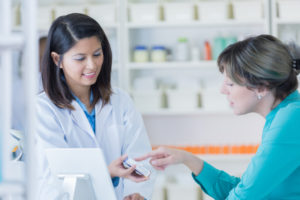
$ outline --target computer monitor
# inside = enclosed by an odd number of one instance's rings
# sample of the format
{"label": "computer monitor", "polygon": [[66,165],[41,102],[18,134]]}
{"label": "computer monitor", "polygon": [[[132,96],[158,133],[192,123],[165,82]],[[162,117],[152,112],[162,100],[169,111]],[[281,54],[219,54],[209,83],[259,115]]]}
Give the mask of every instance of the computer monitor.
{"label": "computer monitor", "polygon": [[[91,200],[95,195],[95,199],[99,200],[106,199],[113,200],[117,200],[113,185],[105,162],[104,156],[101,149],[97,148],[50,148],[46,150],[46,154],[51,172],[59,178],[64,178],[64,184],[69,184],[63,188],[67,188],[68,192],[70,191],[70,187],[74,187],[73,189],[82,192],[71,194],[75,197],[71,199],[73,200],[86,199],[88,194]],[[79,196],[84,196],[81,198],[77,197]],[[76,179],[74,182],[74,176]],[[85,182],[85,184],[80,184]],[[92,192],[95,194],[90,194]],[[69,182],[73,179],[73,181]]]}

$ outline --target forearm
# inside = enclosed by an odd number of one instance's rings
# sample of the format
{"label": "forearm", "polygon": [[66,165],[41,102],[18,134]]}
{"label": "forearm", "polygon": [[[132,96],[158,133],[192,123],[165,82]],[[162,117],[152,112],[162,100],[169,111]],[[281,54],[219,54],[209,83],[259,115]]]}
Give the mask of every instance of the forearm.
{"label": "forearm", "polygon": [[183,152],[183,164],[184,164],[196,175],[197,175],[202,171],[203,165],[203,160],[202,160],[196,156],[188,152]]}

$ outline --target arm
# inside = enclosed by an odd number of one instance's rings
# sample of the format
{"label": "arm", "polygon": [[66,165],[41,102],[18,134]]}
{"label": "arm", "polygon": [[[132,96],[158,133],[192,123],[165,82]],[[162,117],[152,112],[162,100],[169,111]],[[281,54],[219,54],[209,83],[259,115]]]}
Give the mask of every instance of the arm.
{"label": "arm", "polygon": [[[124,139],[122,147],[122,154],[127,154],[129,157],[134,158],[142,155],[151,151],[151,147],[144,125],[141,115],[137,112],[131,100],[127,94],[123,94],[120,101],[123,102],[122,121],[124,128]],[[155,176],[155,173],[153,169],[151,169],[152,172],[150,176],[149,180],[142,183],[135,183],[129,180],[124,179],[124,197],[136,193],[140,193],[140,195],[147,199],[151,199],[151,196],[153,188]],[[149,164],[145,163],[149,168],[151,167]]]}

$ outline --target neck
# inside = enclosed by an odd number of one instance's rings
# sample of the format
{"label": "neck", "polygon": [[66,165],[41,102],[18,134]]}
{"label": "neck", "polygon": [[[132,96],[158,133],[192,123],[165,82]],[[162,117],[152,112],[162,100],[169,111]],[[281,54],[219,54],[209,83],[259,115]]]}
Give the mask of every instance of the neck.
{"label": "neck", "polygon": [[72,91],[74,95],[78,98],[80,98],[78,99],[88,107],[89,105],[90,107],[90,91],[91,93],[90,87],[83,87],[81,88],[77,88],[75,89],[76,88],[73,89],[72,87]]}
{"label": "neck", "polygon": [[270,92],[262,98],[259,103],[257,107],[256,112],[265,118],[279,103],[280,105],[281,100],[275,98],[275,97],[272,92]]}

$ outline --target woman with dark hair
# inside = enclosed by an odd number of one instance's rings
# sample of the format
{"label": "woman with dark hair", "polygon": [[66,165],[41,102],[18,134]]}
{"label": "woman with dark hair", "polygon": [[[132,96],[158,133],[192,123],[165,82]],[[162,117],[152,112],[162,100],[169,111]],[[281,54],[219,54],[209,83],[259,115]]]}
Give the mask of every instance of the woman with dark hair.
{"label": "woman with dark hair", "polygon": [[51,175],[45,155],[45,149],[50,148],[102,148],[118,199],[150,199],[152,190],[153,178],[149,179],[143,176],[137,176],[134,172],[135,166],[125,170],[122,163],[127,156],[134,157],[149,152],[151,148],[141,116],[135,109],[129,96],[119,89],[112,89],[111,82],[112,55],[110,45],[104,32],[100,26],[94,19],[82,14],[71,14],[57,18],[54,22],[49,31],[41,69],[44,92],[39,95],[37,111],[38,118],[37,137],[39,169],[38,175],[40,182],[39,199],[55,199],[59,194],[59,188],[52,187],[55,180]]}
{"label": "woman with dark hair", "polygon": [[259,35],[261,36],[252,37],[229,46],[222,52],[218,59],[219,70],[224,74],[224,81],[222,85],[221,92],[226,95],[229,102],[235,114],[241,115],[253,112],[262,116],[266,120],[262,135],[262,142],[247,168],[241,178],[232,176],[223,171],[217,169],[207,163],[197,156],[184,151],[161,147],[136,160],[142,160],[147,158],[151,158],[150,163],[157,169],[162,170],[171,164],[184,163],[192,172],[193,179],[202,187],[203,191],[215,199],[247,199],[251,200],[268,199],[300,199],[300,125],[299,121],[300,117],[300,95],[297,90],[298,86],[297,76],[300,69],[300,52],[298,47],[293,44],[287,46],[273,36],[267,35]]}

